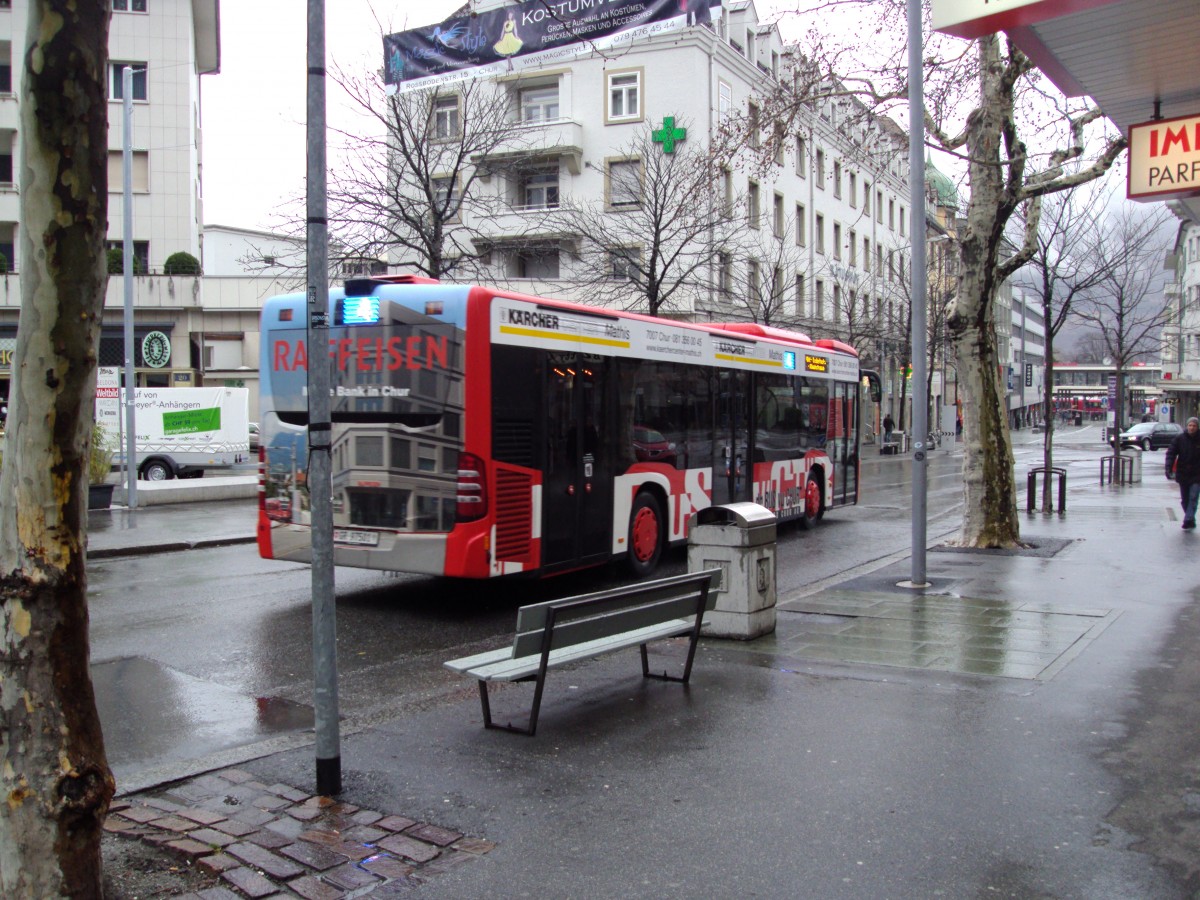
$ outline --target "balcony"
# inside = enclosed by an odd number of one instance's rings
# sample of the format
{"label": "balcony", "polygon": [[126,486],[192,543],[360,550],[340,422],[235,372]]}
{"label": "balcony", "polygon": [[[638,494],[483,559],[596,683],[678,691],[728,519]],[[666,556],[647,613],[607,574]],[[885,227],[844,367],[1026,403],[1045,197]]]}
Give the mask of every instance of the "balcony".
{"label": "balcony", "polygon": [[524,164],[538,160],[565,159],[570,174],[579,176],[582,164],[582,125],[567,119],[559,119],[546,122],[524,123],[513,123],[511,135],[490,152],[471,157],[473,162],[489,173],[505,169],[515,163]]}

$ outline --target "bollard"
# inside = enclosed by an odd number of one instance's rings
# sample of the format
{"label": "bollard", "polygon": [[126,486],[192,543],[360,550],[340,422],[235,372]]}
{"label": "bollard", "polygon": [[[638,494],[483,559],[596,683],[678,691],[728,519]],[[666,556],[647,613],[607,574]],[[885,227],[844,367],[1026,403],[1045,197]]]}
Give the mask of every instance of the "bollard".
{"label": "bollard", "polygon": [[1047,474],[1047,477],[1058,476],[1058,495],[1057,512],[1061,514],[1065,513],[1066,485],[1066,470],[1058,467],[1052,467],[1048,470],[1043,466],[1031,469],[1028,474],[1027,481],[1027,513],[1033,513],[1036,507],[1037,479],[1038,473]]}

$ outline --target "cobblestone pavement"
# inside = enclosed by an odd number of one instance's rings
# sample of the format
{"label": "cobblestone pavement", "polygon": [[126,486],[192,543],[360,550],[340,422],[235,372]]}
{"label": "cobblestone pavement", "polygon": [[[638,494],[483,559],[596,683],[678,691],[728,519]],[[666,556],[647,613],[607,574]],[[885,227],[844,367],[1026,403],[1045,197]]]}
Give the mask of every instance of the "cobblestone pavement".
{"label": "cobblestone pavement", "polygon": [[283,784],[264,785],[248,773],[234,767],[114,801],[104,828],[112,834],[168,848],[203,870],[215,874],[226,884],[186,896],[195,900],[233,900],[244,897],[298,897],[315,900],[368,896],[379,899],[401,895],[450,868],[477,860],[496,845],[433,825],[310,795]]}

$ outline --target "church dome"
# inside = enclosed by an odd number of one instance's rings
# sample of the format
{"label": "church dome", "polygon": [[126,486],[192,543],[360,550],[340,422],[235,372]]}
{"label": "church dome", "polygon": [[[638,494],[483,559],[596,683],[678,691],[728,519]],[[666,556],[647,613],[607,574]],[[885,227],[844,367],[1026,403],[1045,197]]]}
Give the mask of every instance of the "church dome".
{"label": "church dome", "polygon": [[957,210],[959,206],[959,200],[956,188],[952,180],[933,165],[931,158],[927,156],[925,167],[925,179],[927,188],[936,198],[937,206]]}

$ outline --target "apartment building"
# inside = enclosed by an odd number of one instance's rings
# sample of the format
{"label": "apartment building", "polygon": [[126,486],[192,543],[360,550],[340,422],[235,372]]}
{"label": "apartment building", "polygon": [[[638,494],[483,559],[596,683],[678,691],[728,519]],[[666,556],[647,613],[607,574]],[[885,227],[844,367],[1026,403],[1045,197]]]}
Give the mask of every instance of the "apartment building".
{"label": "apartment building", "polygon": [[[162,275],[163,262],[173,253],[182,250],[202,260],[203,206],[200,120],[201,76],[220,70],[219,0],[111,0],[108,79],[109,163],[108,244],[119,247],[123,240],[123,118],[122,71],[127,65],[133,71],[132,170],[136,362],[139,385],[197,385],[204,351],[202,335],[244,334],[247,324],[241,315],[210,314],[202,327],[201,278]],[[0,276],[0,396],[7,396],[9,373],[18,320],[22,264],[19,178],[14,162],[20,155],[20,64],[28,17],[28,0],[0,2],[0,250],[7,264]],[[102,366],[123,364],[123,287],[121,277],[110,278],[98,357]],[[166,336],[172,349],[168,358],[141,356],[142,340],[156,332]],[[252,354],[246,362],[256,365]]]}
{"label": "apartment building", "polygon": [[1159,385],[1167,402],[1173,407],[1174,421],[1183,422],[1190,416],[1200,415],[1200,225],[1191,220],[1186,211],[1175,208],[1175,204],[1168,204],[1181,220],[1172,254],[1168,257],[1167,268],[1175,274],[1173,280],[1167,284],[1165,292],[1170,306],[1169,319],[1163,330],[1162,367],[1162,380]]}
{"label": "apartment building", "polygon": [[[713,240],[708,259],[691,282],[658,311],[660,315],[689,319],[734,318],[764,320],[854,342],[868,358],[876,354],[881,330],[896,331],[901,282],[906,279],[909,238],[907,137],[892,121],[871,116],[850,98],[839,97],[807,109],[789,124],[768,120],[766,99],[793,70],[777,27],[761,21],[753,3],[743,0],[712,8],[712,22],[632,42],[616,52],[579,52],[574,58],[493,77],[497,88],[509,98],[513,137],[477,161],[488,169],[480,203],[465,208],[460,226],[485,253],[478,277],[531,293],[597,303],[596,271],[607,271],[603,303],[646,310],[629,271],[628,260],[649,252],[650,234],[631,239],[621,221],[644,201],[638,190],[656,154],[712,151],[724,126],[738,118],[746,144],[715,178],[710,191],[736,212],[737,223]],[[602,209],[621,245],[608,246],[573,226],[562,210],[584,204]],[[448,130],[458,126],[452,85],[435,102]],[[476,4],[477,11],[504,4]]]}

